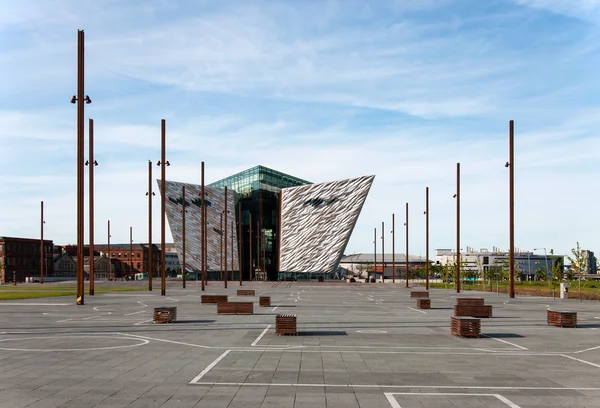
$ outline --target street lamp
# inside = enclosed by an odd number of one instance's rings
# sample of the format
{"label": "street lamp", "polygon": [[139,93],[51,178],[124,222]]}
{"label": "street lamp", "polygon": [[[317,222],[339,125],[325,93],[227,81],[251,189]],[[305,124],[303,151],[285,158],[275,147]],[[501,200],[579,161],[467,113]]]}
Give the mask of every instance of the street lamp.
{"label": "street lamp", "polygon": [[509,252],[509,275],[510,283],[509,298],[515,298],[514,277],[514,121],[510,119],[509,124],[509,161],[505,163],[505,167],[509,168],[509,243],[510,247]]}
{"label": "street lamp", "polygon": [[392,214],[392,227],[391,231],[392,237],[392,282],[395,283],[395,214]]}
{"label": "street lamp", "polygon": [[409,211],[409,207],[407,202],[406,204],[406,221],[404,225],[406,226],[406,252],[405,256],[406,266],[406,288],[409,288],[409,217],[408,219]]}
{"label": "street lamp", "polygon": [[94,159],[94,120],[90,118],[89,121],[89,159],[84,164],[89,167],[89,254],[90,258],[89,269],[89,295],[94,296],[95,274],[94,266],[95,268],[94,245],[94,167],[98,166],[98,162]]}
{"label": "street lamp", "polygon": [[384,255],[385,251],[384,240],[384,222],[382,221],[381,239],[382,251],[382,282],[385,282],[385,262]]}
{"label": "street lamp", "polygon": [[426,187],[426,204],[424,213],[426,217],[426,290],[429,290],[429,187]]}
{"label": "street lamp", "polygon": [[165,180],[166,174],[166,166],[170,166],[170,164],[166,159],[166,120],[162,118],[161,123],[161,160],[157,162],[157,165],[161,167],[161,246],[161,296],[166,296],[166,280],[165,271],[166,233],[166,184]]}
{"label": "street lamp", "polygon": [[456,172],[456,192],[453,197],[456,199],[456,247],[457,251],[456,256],[456,292],[460,294],[460,265],[461,261],[460,254],[460,163],[457,163]]}
{"label": "street lamp", "polygon": [[84,256],[84,162],[83,158],[84,154],[84,106],[91,103],[89,96],[85,95],[84,86],[84,50],[85,36],[83,30],[78,30],[77,74],[77,94],[72,97],[70,101],[73,104],[77,104],[77,160],[76,164],[77,174],[77,276],[77,286],[76,305],[84,305],[84,267],[83,269]]}
{"label": "street lamp", "polygon": [[41,230],[40,253],[40,283],[43,284],[44,282],[44,268],[46,261],[45,263],[44,239],[44,204],[42,200],[41,202],[41,220],[40,224]]}
{"label": "street lamp", "polygon": [[152,233],[152,197],[156,195],[152,190],[152,161],[148,160],[148,190],[145,195],[148,196],[148,280],[148,290],[152,292],[153,265],[153,256]]}

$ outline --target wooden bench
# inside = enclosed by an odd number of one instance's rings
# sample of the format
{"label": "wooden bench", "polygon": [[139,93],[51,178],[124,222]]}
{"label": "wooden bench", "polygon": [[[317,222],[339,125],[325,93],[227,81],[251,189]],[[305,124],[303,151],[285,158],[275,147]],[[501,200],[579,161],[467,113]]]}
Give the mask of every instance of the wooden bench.
{"label": "wooden bench", "polygon": [[468,305],[454,305],[454,316],[468,316],[480,318],[482,317],[486,318],[488,317],[492,317],[492,305],[480,305],[476,306]]}
{"label": "wooden bench", "polygon": [[547,321],[548,325],[560,327],[566,327],[573,328],[577,326],[577,312],[559,311],[555,311],[547,310]]}
{"label": "wooden bench", "polygon": [[217,304],[217,314],[253,314],[253,302],[224,302]]}
{"label": "wooden bench", "polygon": [[417,298],[417,308],[422,309],[430,309],[430,299],[428,298]]}
{"label": "wooden bench", "polygon": [[463,306],[483,306],[486,299],[482,298],[457,298],[456,301],[456,305]]}
{"label": "wooden bench", "polygon": [[429,292],[427,291],[411,291],[411,298],[429,298]]}
{"label": "wooden bench", "polygon": [[154,308],[153,321],[155,323],[170,323],[176,321],[177,313],[177,307],[158,307]]}
{"label": "wooden bench", "polygon": [[473,337],[477,338],[480,337],[480,319],[472,317],[451,316],[451,334],[461,337]]}
{"label": "wooden bench", "polygon": [[263,296],[259,297],[259,306],[262,307],[270,307],[271,305],[271,300],[270,296]]}
{"label": "wooden bench", "polygon": [[297,335],[297,319],[295,314],[278,314],[276,317],[276,334],[281,335]]}
{"label": "wooden bench", "polygon": [[224,303],[228,302],[228,296],[226,295],[201,295],[201,304],[213,304]]}
{"label": "wooden bench", "polygon": [[243,290],[237,290],[237,296],[255,296],[255,290],[247,290],[241,289]]}

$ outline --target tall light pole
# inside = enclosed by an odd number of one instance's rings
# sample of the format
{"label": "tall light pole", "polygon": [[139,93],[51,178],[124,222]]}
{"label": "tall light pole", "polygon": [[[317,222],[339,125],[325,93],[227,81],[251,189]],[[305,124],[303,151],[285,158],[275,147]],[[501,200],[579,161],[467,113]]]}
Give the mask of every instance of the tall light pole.
{"label": "tall light pole", "polygon": [[44,241],[44,208],[43,201],[41,201],[41,219],[40,224],[41,230],[40,253],[40,283],[43,284],[44,282],[44,266],[45,262]]}
{"label": "tall light pole", "polygon": [[227,225],[228,221],[227,219],[228,211],[227,192],[228,190],[226,185],[224,188],[224,216],[223,220],[224,232],[223,238],[224,244],[224,288],[227,288],[228,275],[227,252]]}
{"label": "tall light pole", "polygon": [[171,165],[166,159],[166,119],[161,119],[161,160],[156,164],[161,167],[161,246],[160,262],[161,268],[161,296],[166,296],[166,254],[165,256],[166,248],[166,206],[166,166]]}
{"label": "tall light pole", "polygon": [[425,212],[424,212],[426,216],[426,290],[430,289],[429,288],[429,189],[430,188],[426,187],[426,201]]}
{"label": "tall light pole", "polygon": [[89,166],[89,254],[90,258],[89,277],[89,295],[94,296],[95,277],[95,273],[94,269],[95,265],[94,246],[94,167],[98,165],[97,161],[94,158],[94,123],[93,119],[89,119],[89,160],[85,162],[85,166]]}
{"label": "tall light pole", "polygon": [[406,268],[406,288],[409,288],[409,207],[407,202],[406,205],[406,220],[405,224],[406,228],[406,252],[405,256]]}
{"label": "tall light pole", "polygon": [[232,282],[234,279],[234,233],[234,223],[232,219],[231,224],[231,229],[230,227],[231,233],[231,266],[232,272],[231,276]]}
{"label": "tall light pole", "polygon": [[220,274],[219,278],[222,282],[223,278],[223,210],[220,214],[219,237],[220,235],[220,258],[219,256],[220,262]]}
{"label": "tall light pole", "polygon": [[110,220],[108,220],[107,235],[107,249],[109,266],[108,275],[108,279],[111,280],[112,266],[111,254],[110,247],[110,240],[111,236],[110,231]]}
{"label": "tall light pole", "polygon": [[77,105],[77,160],[76,164],[77,174],[77,256],[78,260],[77,265],[77,290],[76,301],[77,305],[84,305],[84,270],[83,266],[84,258],[84,156],[84,104],[91,104],[91,99],[84,93],[84,50],[85,36],[83,30],[78,30],[77,79],[77,95],[72,97],[70,102]]}
{"label": "tall light pole", "polygon": [[392,228],[391,232],[392,236],[392,282],[395,283],[395,215],[393,212],[392,217]]}
{"label": "tall light pole", "polygon": [[206,237],[206,227],[205,196],[204,173],[204,161],[201,164],[201,249],[201,287],[201,291],[205,291],[206,269],[206,253],[205,249]]}
{"label": "tall light pole", "polygon": [[377,246],[376,244],[377,240],[377,230],[378,229],[374,228],[374,242],[373,240],[374,246],[374,254],[373,258],[374,262],[373,268],[373,272],[375,276],[375,281],[377,275],[376,275],[377,251],[376,252]]}
{"label": "tall light pole", "polygon": [[182,188],[182,237],[183,241],[182,246],[182,284],[184,290],[186,287],[186,211],[186,205],[185,184]]}
{"label": "tall light pole", "polygon": [[456,172],[456,194],[453,196],[456,200],[456,255],[457,253],[456,262],[456,292],[460,293],[461,288],[460,275],[460,266],[461,262],[460,245],[460,163],[457,163]]}
{"label": "tall light pole", "polygon": [[132,279],[133,277],[133,256],[132,237],[132,226],[130,226],[130,250],[129,259],[130,261],[129,276],[130,274],[129,279]]}
{"label": "tall light pole", "polygon": [[253,270],[252,272],[253,266],[253,260],[252,241],[252,237],[253,239],[252,232],[252,215],[250,211],[249,216],[249,280],[252,281],[253,275]]}
{"label": "tall light pole", "polygon": [[238,202],[238,253],[239,275],[239,286],[243,285],[242,271],[243,259],[243,254],[242,223],[242,204],[240,199]]}
{"label": "tall light pole", "polygon": [[384,222],[382,221],[381,239],[382,249],[382,282],[385,282],[385,263],[384,254],[385,250],[384,239]]}
{"label": "tall light pole", "polygon": [[152,281],[154,268],[153,267],[153,254],[152,231],[152,198],[155,194],[152,190],[152,163],[149,159],[148,164],[148,191],[146,194],[148,197],[148,280],[148,290],[152,292]]}
{"label": "tall light pole", "polygon": [[509,277],[510,281],[509,298],[515,298],[514,277],[514,120],[509,120],[509,160],[504,166],[509,168],[509,242],[510,247],[509,252]]}

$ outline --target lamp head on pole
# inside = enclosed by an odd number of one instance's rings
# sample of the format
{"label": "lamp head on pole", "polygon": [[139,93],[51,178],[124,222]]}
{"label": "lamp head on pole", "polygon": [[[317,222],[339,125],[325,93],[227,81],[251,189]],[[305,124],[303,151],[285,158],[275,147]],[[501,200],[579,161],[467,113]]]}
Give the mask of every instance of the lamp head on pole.
{"label": "lamp head on pole", "polygon": [[91,104],[92,102],[89,96],[87,94],[84,99],[85,103],[87,104]]}
{"label": "lamp head on pole", "polygon": [[453,198],[457,198],[457,194],[455,194],[454,193]]}
{"label": "lamp head on pole", "polygon": [[507,161],[505,164],[505,166],[507,169],[510,165],[511,164]]}
{"label": "lamp head on pole", "polygon": [[70,103],[75,104],[76,104],[77,100],[77,97],[74,95],[73,95],[70,101]]}

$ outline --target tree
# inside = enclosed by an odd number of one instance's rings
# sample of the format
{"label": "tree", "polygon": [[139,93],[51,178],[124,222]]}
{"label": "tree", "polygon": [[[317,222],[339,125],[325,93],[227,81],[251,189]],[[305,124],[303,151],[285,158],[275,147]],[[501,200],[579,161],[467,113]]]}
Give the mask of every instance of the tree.
{"label": "tree", "polygon": [[363,263],[359,263],[357,267],[356,265],[356,268],[358,272],[356,275],[357,277],[362,278],[364,272],[369,271],[372,269],[372,264],[368,263],[364,264]]}
{"label": "tree", "polygon": [[580,303],[582,299],[581,294],[581,283],[582,277],[586,274],[588,267],[588,261],[589,253],[586,251],[581,249],[578,241],[576,244],[576,248],[571,249],[572,256],[567,255],[567,257],[571,263],[571,268],[569,272],[573,274],[572,278],[578,278],[579,283],[578,287]]}

